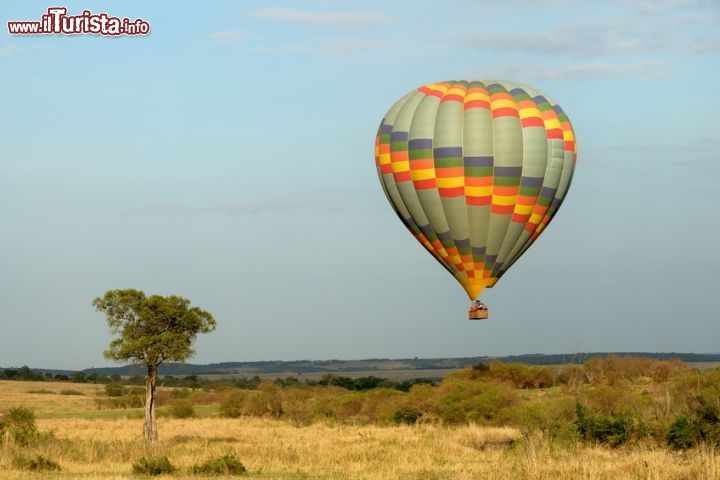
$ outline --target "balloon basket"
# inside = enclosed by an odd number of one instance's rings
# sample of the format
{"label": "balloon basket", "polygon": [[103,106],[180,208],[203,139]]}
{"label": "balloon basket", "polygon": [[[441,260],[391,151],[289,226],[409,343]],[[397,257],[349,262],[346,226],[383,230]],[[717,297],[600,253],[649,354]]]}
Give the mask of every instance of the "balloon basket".
{"label": "balloon basket", "polygon": [[487,309],[483,310],[478,310],[470,311],[469,314],[469,320],[479,320],[488,319],[489,315],[488,316],[489,313]]}

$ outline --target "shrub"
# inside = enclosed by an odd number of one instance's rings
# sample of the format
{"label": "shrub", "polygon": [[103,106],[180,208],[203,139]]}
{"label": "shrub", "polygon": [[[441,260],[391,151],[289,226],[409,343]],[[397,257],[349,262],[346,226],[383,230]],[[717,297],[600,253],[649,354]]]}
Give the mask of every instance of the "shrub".
{"label": "shrub", "polygon": [[157,457],[144,457],[133,464],[133,473],[141,475],[158,475],[172,473],[175,471],[175,466],[174,468],[166,456],[159,456]]}
{"label": "shrub", "polygon": [[191,474],[210,475],[236,475],[246,473],[246,467],[233,455],[226,455],[219,457],[210,459],[200,465],[196,465],[191,468]]}
{"label": "shrub", "polygon": [[181,399],[175,401],[170,405],[169,410],[170,415],[175,418],[182,419],[190,418],[195,416],[195,412],[194,407],[191,401],[185,399]]}
{"label": "shrub", "polygon": [[25,407],[13,407],[3,417],[2,422],[0,422],[0,440],[4,437],[10,437],[16,442],[22,445],[28,445],[30,442],[38,437],[38,431],[35,422],[35,416],[33,411]]}
{"label": "shrub", "polygon": [[69,389],[62,389],[64,390],[60,390],[60,395],[73,396],[84,396],[86,395],[82,392],[77,390]]}
{"label": "shrub", "polygon": [[517,403],[517,399],[511,388],[502,384],[495,384],[479,380],[469,381],[461,375],[456,376],[450,376],[442,382],[435,397],[438,415],[444,423],[449,424],[475,423],[490,424],[496,419],[500,409],[509,407]]}
{"label": "shrub", "polygon": [[121,397],[125,395],[125,387],[118,383],[111,383],[105,385],[105,391],[107,396],[112,397]]}
{"label": "shrub", "polygon": [[702,396],[695,397],[696,405],[690,411],[689,416],[683,415],[677,416],[668,430],[666,440],[671,447],[679,449],[683,449],[690,448],[702,442],[706,442],[716,445],[720,444],[720,409]]}
{"label": "shrub", "polygon": [[416,424],[418,420],[423,414],[419,411],[406,406],[404,406],[395,411],[393,415],[393,421],[398,424],[402,424],[411,425]]}
{"label": "shrub", "polygon": [[30,394],[52,394],[56,393],[52,391],[47,389],[37,389],[33,390],[28,390],[27,393]]}
{"label": "shrub", "polygon": [[221,403],[219,409],[220,415],[224,417],[237,418],[243,415],[243,412],[245,400],[244,395],[239,391],[235,390],[228,393],[224,400]]}
{"label": "shrub", "polygon": [[61,470],[60,466],[56,462],[39,455],[33,458],[29,458],[22,456],[16,456],[13,460],[14,467],[21,469],[31,471],[41,471],[45,472],[52,471],[57,471]]}
{"label": "shrub", "polygon": [[578,402],[576,405],[576,413],[577,419],[576,424],[580,437],[587,441],[593,441],[605,444],[614,447],[618,446],[629,440],[631,434],[632,426],[632,421],[623,415],[598,416],[594,417],[588,415],[585,407]]}
{"label": "shrub", "polygon": [[697,445],[700,438],[700,433],[698,427],[691,419],[684,415],[679,415],[670,426],[666,439],[668,444],[673,448],[678,449],[686,449]]}

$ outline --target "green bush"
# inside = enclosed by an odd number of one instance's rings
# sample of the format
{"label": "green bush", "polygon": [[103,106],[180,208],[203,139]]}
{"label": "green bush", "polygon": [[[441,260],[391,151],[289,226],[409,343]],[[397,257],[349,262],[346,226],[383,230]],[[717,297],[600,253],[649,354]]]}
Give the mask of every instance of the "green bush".
{"label": "green bush", "polygon": [[144,457],[133,464],[133,473],[141,475],[158,475],[171,473],[175,472],[175,468],[166,456],[158,456],[156,457]]}
{"label": "green bush", "polygon": [[14,466],[17,468],[30,471],[43,471],[41,472],[57,471],[61,470],[60,466],[55,462],[49,459],[39,455],[33,458],[29,458],[21,455],[14,457],[13,462]]}
{"label": "green bush", "polygon": [[491,424],[497,417],[501,409],[517,404],[517,399],[511,387],[503,384],[492,383],[480,380],[470,381],[462,375],[448,377],[442,382],[433,400],[436,406],[438,415],[443,422],[447,424],[477,423],[484,424]]}
{"label": "green bush", "polygon": [[687,415],[680,415],[676,417],[668,430],[666,438],[668,444],[673,448],[682,449],[690,448],[704,442],[712,444],[716,446],[720,444],[720,410],[717,405],[717,398],[715,403],[711,402],[701,395],[696,397],[694,404]]}
{"label": "green bush", "polygon": [[112,397],[121,397],[125,395],[125,388],[122,384],[116,383],[105,384],[105,391],[107,396]]}
{"label": "green bush", "polygon": [[678,449],[686,449],[697,445],[700,439],[700,432],[698,427],[691,419],[684,415],[679,415],[670,425],[666,439],[668,444],[673,448]]}
{"label": "green bush", "polygon": [[416,424],[422,415],[419,411],[406,406],[404,406],[395,411],[393,415],[393,421],[398,424],[402,424],[411,425]]}
{"label": "green bush", "polygon": [[247,471],[244,465],[233,455],[225,455],[220,457],[210,459],[200,465],[196,465],[191,468],[191,474],[208,475],[237,475],[245,473]]}
{"label": "green bush", "polygon": [[240,391],[234,390],[227,394],[220,404],[219,411],[221,416],[231,418],[237,418],[243,415],[245,401],[245,397]]}
{"label": "green bush", "polygon": [[175,418],[182,419],[191,418],[195,416],[195,412],[194,407],[191,401],[185,399],[181,399],[175,401],[170,405],[169,410],[170,415]]}
{"label": "green bush", "polygon": [[35,422],[35,417],[34,413],[31,409],[24,407],[15,407],[8,410],[0,424],[0,440],[6,437],[9,437],[19,444],[23,445],[27,445],[37,438],[39,434]]}
{"label": "green bush", "polygon": [[632,423],[630,419],[621,414],[617,415],[603,416],[589,416],[585,407],[578,402],[576,405],[577,426],[578,432],[581,438],[587,441],[592,441],[602,443],[614,447],[621,445],[630,439],[632,428]]}
{"label": "green bush", "polygon": [[84,396],[86,395],[82,392],[77,390],[69,389],[64,389],[60,390],[60,395],[73,396]]}

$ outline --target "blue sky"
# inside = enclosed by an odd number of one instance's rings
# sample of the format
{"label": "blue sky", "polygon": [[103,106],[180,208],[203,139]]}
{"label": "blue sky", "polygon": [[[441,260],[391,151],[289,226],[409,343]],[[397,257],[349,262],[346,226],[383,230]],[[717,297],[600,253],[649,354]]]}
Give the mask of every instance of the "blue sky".
{"label": "blue sky", "polygon": [[[112,288],[138,288],[149,294],[180,294],[216,316],[218,331],[197,339],[195,363],[266,360],[444,357],[592,351],[719,352],[716,298],[720,285],[720,226],[716,213],[720,192],[720,137],[718,130],[720,63],[720,4],[713,0],[577,1],[564,0],[448,1],[345,2],[328,0],[289,2],[173,2],[105,1],[63,3],[73,15],[83,10],[150,22],[150,36],[16,36],[6,33],[5,21],[38,20],[51,4],[34,1],[3,2],[0,59],[2,106],[0,117],[0,365],[78,369],[109,364],[101,355],[111,338],[102,315],[92,310],[91,300]],[[436,80],[504,78],[536,86],[555,99],[568,113],[578,140],[578,164],[567,200],[546,233],[484,298],[491,305],[490,321],[466,321],[467,296],[459,285],[421,248],[399,222],[382,193],[373,161],[374,132],[393,101],[417,86]]]}

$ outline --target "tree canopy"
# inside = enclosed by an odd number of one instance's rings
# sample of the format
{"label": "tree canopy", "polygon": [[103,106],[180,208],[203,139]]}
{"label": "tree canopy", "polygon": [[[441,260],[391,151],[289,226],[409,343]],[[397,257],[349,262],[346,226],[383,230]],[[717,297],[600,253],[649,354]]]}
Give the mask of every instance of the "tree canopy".
{"label": "tree canopy", "polygon": [[174,295],[165,297],[158,295],[146,296],[142,291],[131,289],[107,291],[102,298],[98,297],[93,302],[94,307],[105,314],[107,322],[114,334],[120,334],[110,344],[109,349],[104,352],[106,358],[120,361],[124,360],[147,365],[159,365],[165,361],[183,362],[195,354],[192,344],[199,333],[207,333],[215,329],[216,323],[211,314],[197,307],[190,306],[190,300]]}

